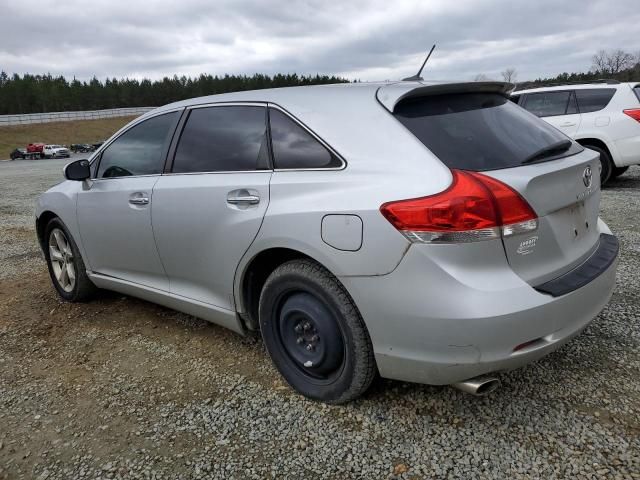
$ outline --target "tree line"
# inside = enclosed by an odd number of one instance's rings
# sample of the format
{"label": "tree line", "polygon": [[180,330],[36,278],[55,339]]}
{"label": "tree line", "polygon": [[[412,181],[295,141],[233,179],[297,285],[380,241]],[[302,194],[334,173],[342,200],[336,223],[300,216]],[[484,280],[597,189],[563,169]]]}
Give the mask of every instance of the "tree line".
{"label": "tree line", "polygon": [[[562,73],[554,77],[540,78],[530,81],[517,82],[517,69],[510,67],[500,72],[501,80],[517,84],[517,89],[535,88],[537,86],[555,84],[578,83],[585,83],[603,79],[609,79],[624,82],[640,81],[640,50],[635,55],[620,49],[608,50],[601,50],[592,56],[592,64],[589,72]],[[492,80],[492,78],[480,72],[472,79],[476,81],[485,81]]]}
{"label": "tree line", "polygon": [[4,70],[0,74],[0,114],[18,114],[63,111],[92,110],[127,107],[158,106],[189,98],[226,92],[269,88],[349,82],[338,76],[321,75],[309,76],[293,74],[278,74],[271,76],[262,74],[213,76],[204,74],[194,78],[183,76],[166,77],[160,80],[138,79],[107,79],[103,82],[94,77],[90,81],[68,80],[63,76],[19,74],[8,75]]}
{"label": "tree line", "polygon": [[[346,78],[326,75],[309,76],[293,74],[278,74],[271,76],[262,74],[213,76],[208,74],[192,77],[181,76],[165,77],[161,80],[114,78],[101,81],[94,77],[90,81],[68,80],[63,76],[19,74],[8,75],[3,70],[0,74],[0,114],[13,114],[84,110],[163,105],[174,101],[201,96],[236,91],[293,86],[349,82]],[[562,73],[554,77],[541,78],[531,81],[517,82],[517,70],[509,67],[500,73],[502,80],[517,83],[518,90],[543,85],[569,83],[582,83],[604,78],[622,81],[640,81],[640,51],[635,55],[620,49],[608,51],[601,50],[592,57],[592,66],[588,72]],[[472,78],[477,81],[491,80],[487,75],[479,74]]]}

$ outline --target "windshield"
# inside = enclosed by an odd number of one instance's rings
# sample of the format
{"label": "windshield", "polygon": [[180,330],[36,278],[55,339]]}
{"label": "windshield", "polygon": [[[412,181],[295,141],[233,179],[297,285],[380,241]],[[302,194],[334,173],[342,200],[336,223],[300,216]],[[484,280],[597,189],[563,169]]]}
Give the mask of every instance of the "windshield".
{"label": "windshield", "polygon": [[[394,116],[406,127],[445,164],[451,168],[455,168],[476,171],[483,171],[520,166],[539,152],[568,139],[564,134],[554,128],[501,95],[489,93],[462,93],[422,97],[401,102],[394,110]],[[540,160],[547,160],[576,153],[583,149],[573,141],[571,147]]]}

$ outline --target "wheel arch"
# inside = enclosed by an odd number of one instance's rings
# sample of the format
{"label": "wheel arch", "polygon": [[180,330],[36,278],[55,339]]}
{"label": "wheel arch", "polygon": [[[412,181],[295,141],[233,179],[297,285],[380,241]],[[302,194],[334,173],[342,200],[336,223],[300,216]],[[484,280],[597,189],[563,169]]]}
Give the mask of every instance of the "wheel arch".
{"label": "wheel arch", "polygon": [[45,232],[47,224],[54,218],[60,218],[57,214],[49,210],[44,210],[36,219],[36,231],[38,240],[41,247],[44,251],[46,245]]}
{"label": "wheel arch", "polygon": [[611,159],[615,167],[615,159],[612,150],[607,143],[603,140],[598,138],[592,137],[586,137],[584,138],[580,138],[576,139],[576,142],[585,147],[594,146],[602,149],[608,154],[610,159]]}
{"label": "wheel arch", "polygon": [[247,328],[254,331],[259,330],[258,313],[258,306],[261,291],[268,277],[278,266],[295,259],[309,259],[320,265],[335,276],[327,266],[310,255],[299,250],[285,247],[272,247],[261,250],[248,261],[244,267],[239,281],[236,308]]}

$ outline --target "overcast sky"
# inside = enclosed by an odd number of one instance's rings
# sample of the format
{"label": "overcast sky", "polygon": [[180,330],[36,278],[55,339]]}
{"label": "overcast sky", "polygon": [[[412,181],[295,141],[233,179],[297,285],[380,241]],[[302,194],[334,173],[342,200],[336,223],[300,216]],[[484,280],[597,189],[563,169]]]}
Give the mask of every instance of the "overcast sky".
{"label": "overcast sky", "polygon": [[519,80],[555,75],[565,71],[587,71],[591,65],[591,56],[599,49],[623,48],[633,53],[640,52],[640,0],[497,0],[349,1],[239,0],[227,1],[205,0],[81,0],[0,0],[0,69],[12,73],[51,73],[87,79],[95,75],[99,78],[124,76],[157,78],[175,74],[274,73],[335,74],[367,81],[397,79],[415,73],[429,48],[435,42],[438,46],[423,77],[434,79],[471,79],[479,72],[498,79],[500,71],[508,67],[516,68]]}

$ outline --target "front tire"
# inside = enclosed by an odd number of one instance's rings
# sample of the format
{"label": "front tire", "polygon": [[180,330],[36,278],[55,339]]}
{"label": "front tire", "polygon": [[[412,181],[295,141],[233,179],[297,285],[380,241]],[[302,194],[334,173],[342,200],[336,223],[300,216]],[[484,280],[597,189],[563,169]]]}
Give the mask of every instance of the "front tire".
{"label": "front tire", "polygon": [[268,278],[261,293],[259,304],[259,317],[262,334],[267,351],[276,367],[290,386],[308,398],[334,404],[344,403],[359,397],[367,390],[375,376],[376,370],[372,344],[362,318],[348,293],[335,277],[320,265],[310,260],[294,260],[283,264],[274,270]]}
{"label": "front tire", "polygon": [[59,295],[68,302],[80,302],[89,299],[95,291],[96,287],[87,276],[85,266],[77,246],[65,225],[59,218],[54,218],[46,225],[44,240],[44,251],[51,280]]}

